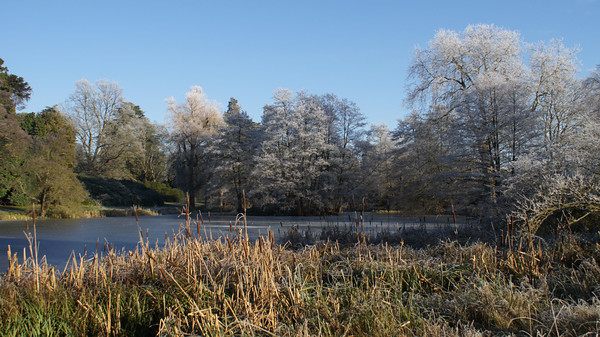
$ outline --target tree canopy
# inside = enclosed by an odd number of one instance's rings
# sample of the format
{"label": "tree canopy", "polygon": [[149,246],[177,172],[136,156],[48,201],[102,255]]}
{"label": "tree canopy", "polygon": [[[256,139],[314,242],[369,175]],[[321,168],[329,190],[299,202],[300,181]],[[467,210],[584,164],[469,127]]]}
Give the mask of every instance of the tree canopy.
{"label": "tree canopy", "polygon": [[3,66],[4,60],[0,58],[0,105],[9,113],[14,113],[18,110],[24,108],[24,104],[29,100],[32,90],[28,83],[21,77],[10,73],[7,67]]}

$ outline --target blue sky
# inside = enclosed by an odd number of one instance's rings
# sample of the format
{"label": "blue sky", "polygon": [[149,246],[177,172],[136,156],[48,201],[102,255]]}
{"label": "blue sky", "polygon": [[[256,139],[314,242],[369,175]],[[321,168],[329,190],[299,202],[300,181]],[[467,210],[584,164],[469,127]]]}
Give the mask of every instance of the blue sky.
{"label": "blue sky", "polygon": [[111,1],[74,0],[70,1],[5,1],[1,6],[3,30],[0,53],[11,73],[22,76],[34,89],[26,111],[41,111],[44,107],[63,103],[75,89],[74,82],[84,77],[92,82],[101,78],[119,82],[127,100],[141,106],[151,120],[162,123],[166,116],[165,98],[173,96],[180,102],[191,85],[201,85],[210,99],[218,101],[225,110],[230,97],[235,97],[255,121],[259,121],[263,106],[271,102],[271,96],[276,89],[306,90],[316,94],[333,93],[356,102],[371,123],[385,122],[392,128],[408,111],[403,104],[408,68],[415,45],[425,47],[439,29],[463,30],[469,24],[487,23],[518,31],[525,42],[545,41],[561,37],[567,47],[580,46],[581,77],[600,62],[600,5],[598,0],[550,1],[535,0],[505,1],[351,1],[287,1],[179,1]]}

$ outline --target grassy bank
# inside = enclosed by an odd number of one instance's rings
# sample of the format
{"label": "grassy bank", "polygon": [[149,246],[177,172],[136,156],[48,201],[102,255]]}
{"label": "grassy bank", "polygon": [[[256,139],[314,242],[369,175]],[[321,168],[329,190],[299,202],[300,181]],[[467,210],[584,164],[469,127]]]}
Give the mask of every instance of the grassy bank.
{"label": "grassy bank", "polygon": [[[138,216],[156,216],[162,214],[162,208],[167,213],[174,213],[177,209],[174,207],[164,207],[151,209],[149,208],[136,208],[135,211],[133,207],[111,208],[96,206],[90,206],[76,210],[65,210],[55,209],[44,216],[40,216],[39,211],[36,211],[36,218],[41,219],[47,218],[62,219],[85,218],[112,217],[135,216],[136,212]],[[10,207],[4,207],[0,208],[0,220],[26,220],[32,218],[32,206],[26,207],[12,206]]]}
{"label": "grassy bank", "polygon": [[24,220],[30,218],[32,217],[26,213],[28,212],[22,207],[12,206],[2,206],[4,207],[0,207],[0,220]]}
{"label": "grassy bank", "polygon": [[571,236],[555,243],[511,241],[502,247],[487,243],[462,243],[446,240],[424,248],[412,248],[406,245],[368,244],[364,241],[342,245],[330,241],[294,249],[276,243],[271,235],[252,242],[245,239],[243,229],[234,226],[227,237],[211,241],[202,238],[200,224],[189,223],[188,229],[167,241],[164,248],[153,247],[141,237],[138,251],[122,254],[110,253],[102,258],[95,256],[74,257],[64,271],[58,272],[38,258],[36,262],[34,245],[28,253],[30,257],[25,262],[12,253],[9,270],[0,280],[0,334],[9,336],[30,335],[151,335],[174,336],[194,334],[210,336],[234,335],[259,336],[393,336],[484,336],[501,335],[548,336],[577,336],[600,331],[600,301],[597,293],[600,283],[600,249],[597,236],[589,238]]}
{"label": "grassy bank", "polygon": [[102,208],[86,210],[82,212],[82,217],[85,218],[110,217],[114,217],[137,216],[156,216],[160,215],[159,211],[151,209],[138,208],[134,208]]}

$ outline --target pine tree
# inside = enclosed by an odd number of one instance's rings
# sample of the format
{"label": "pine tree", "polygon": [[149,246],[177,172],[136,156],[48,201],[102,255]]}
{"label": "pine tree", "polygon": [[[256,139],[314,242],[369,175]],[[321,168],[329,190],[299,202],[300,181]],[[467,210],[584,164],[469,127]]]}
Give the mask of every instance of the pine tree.
{"label": "pine tree", "polygon": [[257,137],[258,124],[252,121],[246,112],[242,110],[236,99],[232,97],[229,102],[227,111],[224,114],[224,124],[220,131],[216,142],[212,147],[213,156],[216,160],[215,165],[216,174],[214,175],[213,188],[218,192],[221,206],[226,200],[230,200],[238,213],[243,212],[243,193],[249,191],[251,170],[254,168],[254,157],[258,146]]}

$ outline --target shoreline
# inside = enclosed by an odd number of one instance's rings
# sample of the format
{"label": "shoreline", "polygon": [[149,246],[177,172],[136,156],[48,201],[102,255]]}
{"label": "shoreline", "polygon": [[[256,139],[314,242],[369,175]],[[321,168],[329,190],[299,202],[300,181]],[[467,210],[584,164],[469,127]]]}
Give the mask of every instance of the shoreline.
{"label": "shoreline", "polygon": [[[40,216],[36,213],[35,219],[83,219],[92,218],[115,217],[137,216],[151,216],[158,216],[168,214],[173,214],[180,213],[180,208],[175,206],[162,206],[158,207],[151,207],[147,208],[137,207],[136,208],[130,207],[126,208],[122,207],[81,210],[73,216]],[[4,207],[0,207],[0,221],[29,220],[33,218],[31,210],[26,210],[15,207]]]}

